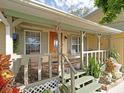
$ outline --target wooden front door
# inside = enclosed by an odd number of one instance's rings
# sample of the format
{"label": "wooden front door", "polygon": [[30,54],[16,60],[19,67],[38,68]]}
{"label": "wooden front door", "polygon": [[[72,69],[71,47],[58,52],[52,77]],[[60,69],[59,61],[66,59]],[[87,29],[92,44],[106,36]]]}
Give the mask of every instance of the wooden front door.
{"label": "wooden front door", "polygon": [[57,37],[57,33],[55,32],[50,32],[50,53],[56,53],[57,51],[57,50],[54,46],[54,41]]}

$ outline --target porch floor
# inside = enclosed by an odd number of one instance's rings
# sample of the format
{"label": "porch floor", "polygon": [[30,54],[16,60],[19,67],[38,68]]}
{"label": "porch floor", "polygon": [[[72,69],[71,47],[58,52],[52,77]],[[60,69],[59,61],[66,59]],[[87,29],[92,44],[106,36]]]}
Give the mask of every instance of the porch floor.
{"label": "porch floor", "polygon": [[116,86],[115,86],[107,91],[103,91],[103,90],[100,92],[95,92],[98,93],[124,93],[124,80],[121,82]]}

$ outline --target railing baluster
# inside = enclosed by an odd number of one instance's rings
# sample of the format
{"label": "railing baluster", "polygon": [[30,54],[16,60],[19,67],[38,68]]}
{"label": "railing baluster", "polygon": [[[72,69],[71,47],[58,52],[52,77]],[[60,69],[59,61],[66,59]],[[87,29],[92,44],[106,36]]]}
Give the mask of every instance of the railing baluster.
{"label": "railing baluster", "polygon": [[95,57],[94,55],[96,61],[96,51],[95,53]]}
{"label": "railing baluster", "polygon": [[39,56],[38,60],[39,58],[38,63],[38,80],[41,80],[41,56]]}
{"label": "railing baluster", "polygon": [[23,61],[25,63],[24,66],[24,84],[27,85],[28,85],[28,68],[29,58],[27,57],[25,57]]}
{"label": "railing baluster", "polygon": [[104,53],[104,58],[106,61],[106,50]]}
{"label": "railing baluster", "polygon": [[87,61],[86,64],[88,68],[89,62],[89,53],[87,53]]}
{"label": "railing baluster", "polygon": [[62,74],[62,83],[64,83],[64,58],[62,57],[61,69],[62,71],[61,76]]}
{"label": "railing baluster", "polygon": [[93,53],[91,53],[91,57],[93,57]]}
{"label": "railing baluster", "polygon": [[100,58],[101,60],[100,56],[101,52],[99,50],[98,55],[98,61],[100,64]]}
{"label": "railing baluster", "polygon": [[51,54],[48,55],[49,59],[49,78],[52,78],[52,66],[51,61],[52,63],[51,58]]}
{"label": "railing baluster", "polygon": [[75,76],[74,78],[74,73],[70,67],[71,79],[71,93],[75,93],[75,78],[74,80]]}
{"label": "railing baluster", "polygon": [[102,58],[101,56],[102,62],[102,64],[104,60],[103,55],[103,51],[101,52],[102,54]]}

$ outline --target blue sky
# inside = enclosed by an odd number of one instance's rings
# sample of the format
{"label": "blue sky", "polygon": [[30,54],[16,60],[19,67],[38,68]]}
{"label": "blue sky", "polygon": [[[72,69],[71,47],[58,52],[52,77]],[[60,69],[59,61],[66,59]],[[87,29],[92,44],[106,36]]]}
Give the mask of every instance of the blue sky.
{"label": "blue sky", "polygon": [[91,11],[95,10],[94,5],[94,0],[30,0],[33,1],[45,4],[52,7],[62,10],[68,12],[70,12],[70,7],[73,6],[73,9],[77,9],[86,7],[90,8],[90,12],[93,12]]}

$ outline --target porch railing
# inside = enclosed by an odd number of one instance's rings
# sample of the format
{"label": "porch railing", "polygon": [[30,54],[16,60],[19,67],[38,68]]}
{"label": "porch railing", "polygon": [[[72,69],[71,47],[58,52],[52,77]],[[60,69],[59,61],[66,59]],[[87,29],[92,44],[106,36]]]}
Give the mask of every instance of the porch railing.
{"label": "porch railing", "polygon": [[[41,74],[42,70],[42,67],[41,62],[42,64],[44,55],[17,55],[18,56],[13,56],[13,59],[19,59],[17,58],[21,59],[21,60],[20,64],[24,66],[23,69],[24,67],[24,74],[23,72],[24,76],[23,78],[24,80],[24,85],[30,84],[29,83],[29,72],[28,74],[29,70],[29,62],[31,57],[32,59],[32,57],[37,59],[38,60],[37,63],[37,71],[38,79],[37,79],[38,81],[42,80],[42,72]],[[84,62],[85,60],[87,67],[88,65],[89,56],[90,57],[96,57],[94,58],[100,62],[102,62],[107,58],[108,54],[108,51],[106,50],[97,50],[95,51],[86,51],[82,52],[84,53]],[[53,77],[52,76],[52,54],[47,54],[44,56],[47,56],[48,60],[48,70],[49,78]],[[67,60],[66,61],[69,65],[71,69],[71,71],[74,72],[70,75],[72,75],[75,73],[75,69],[74,71],[73,67],[69,61],[66,56],[62,55],[63,59],[64,58],[63,60]],[[63,62],[65,61],[62,61],[63,65],[61,65],[61,69],[63,69],[61,72],[62,73],[64,73],[64,68],[63,67],[64,63]]]}
{"label": "porch railing", "polygon": [[89,57],[94,57],[96,61],[97,60],[99,63],[103,63],[108,57],[108,50],[98,50],[94,51],[86,51],[82,52],[84,53],[84,58],[85,56],[84,61],[86,62],[86,66],[88,66],[89,61],[88,63],[89,60]]}

